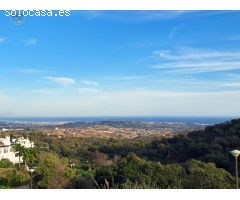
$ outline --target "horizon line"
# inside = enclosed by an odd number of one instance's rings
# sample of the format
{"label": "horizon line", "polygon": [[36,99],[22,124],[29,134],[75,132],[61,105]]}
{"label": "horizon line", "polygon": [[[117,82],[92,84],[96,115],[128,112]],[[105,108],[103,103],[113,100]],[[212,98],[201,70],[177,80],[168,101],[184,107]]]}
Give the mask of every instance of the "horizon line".
{"label": "horizon line", "polygon": [[111,115],[107,116],[103,115],[93,115],[89,116],[87,115],[85,116],[0,116],[0,118],[82,118],[87,117],[85,118],[98,117],[132,117],[213,117],[217,118],[218,117],[220,118],[225,117],[229,118],[230,117],[236,118],[240,118],[240,116],[226,115],[168,115],[170,116],[166,115]]}

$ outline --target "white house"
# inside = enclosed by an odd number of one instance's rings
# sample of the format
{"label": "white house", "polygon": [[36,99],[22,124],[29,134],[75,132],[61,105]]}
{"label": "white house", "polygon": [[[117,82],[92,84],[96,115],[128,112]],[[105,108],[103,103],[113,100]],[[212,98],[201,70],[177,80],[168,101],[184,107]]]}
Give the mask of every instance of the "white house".
{"label": "white house", "polygon": [[32,142],[28,139],[30,138],[26,138],[26,140],[24,137],[20,137],[17,139],[13,139],[12,142],[18,144],[22,144],[20,145],[26,148],[30,148],[34,147],[34,142]]}
{"label": "white house", "polygon": [[[5,136],[5,138],[0,138],[0,160],[3,159],[8,159],[13,163],[19,163],[19,157],[17,153],[15,152],[14,151],[13,145],[18,144],[20,144],[26,148],[29,148],[34,147],[34,143],[29,140],[28,138],[26,139],[22,137],[21,137],[17,139],[10,139],[10,136]],[[20,155],[20,163],[24,162],[23,161],[22,157]]]}

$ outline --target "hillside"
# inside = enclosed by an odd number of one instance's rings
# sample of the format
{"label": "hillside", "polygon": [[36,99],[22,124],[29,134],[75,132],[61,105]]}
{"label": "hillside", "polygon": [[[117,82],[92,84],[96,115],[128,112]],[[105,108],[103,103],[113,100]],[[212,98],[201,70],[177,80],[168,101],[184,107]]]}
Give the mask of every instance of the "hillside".
{"label": "hillside", "polygon": [[172,162],[182,163],[186,161],[191,159],[195,159],[200,160],[206,162],[213,162],[219,167],[223,168],[233,173],[233,158],[229,151],[240,147],[240,119],[235,119],[230,121],[212,126],[205,127],[205,130],[192,132],[187,135],[180,135],[169,139],[157,140],[153,141],[148,145],[140,153],[141,156],[145,156],[151,160],[158,160],[165,163],[174,163]]}
{"label": "hillside", "polygon": [[[36,170],[34,180],[34,187],[37,188],[139,188],[235,188],[234,175],[234,160],[229,151],[238,147],[240,143],[240,119],[236,119],[228,122],[206,127],[205,130],[191,132],[187,134],[175,136],[171,138],[147,137],[129,138],[71,137],[52,137],[38,130],[33,131],[29,130],[24,132],[25,136],[29,136],[36,143],[36,149],[33,161],[28,159],[29,164],[34,164]],[[42,148],[42,144],[49,144],[49,148]],[[14,184],[4,184],[3,186],[14,187]],[[18,132],[11,132],[12,135],[21,133]]]}

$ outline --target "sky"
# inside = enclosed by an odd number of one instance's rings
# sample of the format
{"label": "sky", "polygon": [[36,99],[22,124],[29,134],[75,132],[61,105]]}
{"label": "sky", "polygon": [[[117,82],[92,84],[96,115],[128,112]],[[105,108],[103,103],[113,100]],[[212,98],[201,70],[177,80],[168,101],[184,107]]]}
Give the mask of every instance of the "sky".
{"label": "sky", "polygon": [[240,12],[236,11],[71,11],[71,15],[67,17],[26,17],[21,25],[14,24],[11,17],[7,17],[0,13],[0,117],[87,116],[240,116]]}

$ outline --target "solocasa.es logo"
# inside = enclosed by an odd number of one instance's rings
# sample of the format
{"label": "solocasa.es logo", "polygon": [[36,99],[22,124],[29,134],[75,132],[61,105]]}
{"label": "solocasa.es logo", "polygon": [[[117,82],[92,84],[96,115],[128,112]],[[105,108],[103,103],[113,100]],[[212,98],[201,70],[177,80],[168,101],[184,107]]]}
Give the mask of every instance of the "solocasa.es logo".
{"label": "solocasa.es logo", "polygon": [[5,16],[10,17],[10,19],[12,23],[12,24],[17,25],[21,25],[23,24],[25,20],[25,15],[24,17],[23,11],[19,10],[5,10]]}

